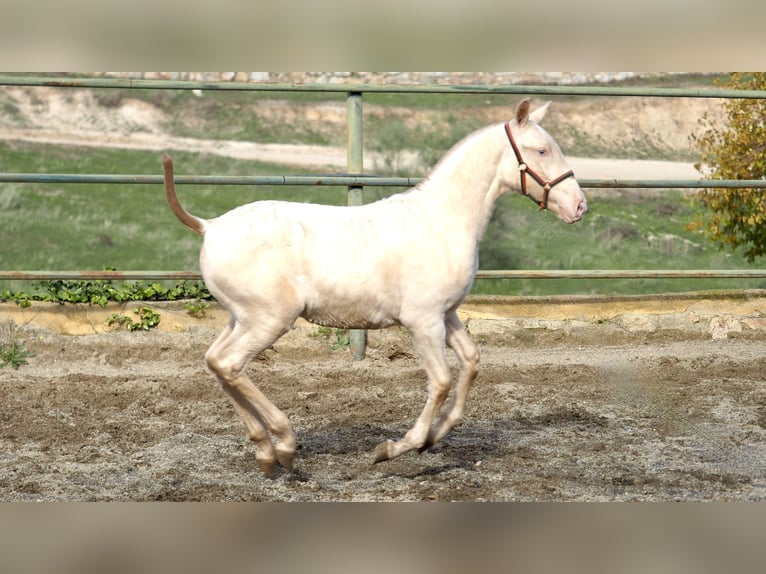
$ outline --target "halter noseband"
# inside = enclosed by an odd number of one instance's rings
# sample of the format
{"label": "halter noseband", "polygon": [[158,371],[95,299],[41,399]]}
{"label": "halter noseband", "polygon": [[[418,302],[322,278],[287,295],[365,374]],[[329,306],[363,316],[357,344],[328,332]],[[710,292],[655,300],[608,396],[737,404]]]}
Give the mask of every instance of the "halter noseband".
{"label": "halter noseband", "polygon": [[[570,177],[575,177],[572,169],[553,180],[546,181],[525,163],[511,133],[510,122],[505,123],[505,130],[519,165],[521,188],[521,193],[531,199],[539,206],[541,210],[547,209],[549,192],[555,186]],[[543,194],[542,198],[539,202],[528,194],[526,187],[526,174],[529,174],[543,189]]]}

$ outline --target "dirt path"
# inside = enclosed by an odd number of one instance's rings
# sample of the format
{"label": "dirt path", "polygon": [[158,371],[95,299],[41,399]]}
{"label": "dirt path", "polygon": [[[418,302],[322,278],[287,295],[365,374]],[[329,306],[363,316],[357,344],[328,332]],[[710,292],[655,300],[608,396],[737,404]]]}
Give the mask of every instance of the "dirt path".
{"label": "dirt path", "polygon": [[[69,146],[166,151],[171,150],[200,153],[207,153],[240,160],[251,160],[290,166],[303,169],[334,170],[345,170],[347,161],[345,148],[328,146],[283,144],[262,144],[230,140],[210,140],[169,136],[162,134],[136,132],[128,134],[116,132],[68,131],[37,129],[0,129],[0,140],[21,141]],[[571,157],[567,160],[580,179],[699,179],[700,175],[691,163],[616,159],[596,159]],[[369,171],[382,163],[381,155],[373,152],[365,152],[365,169]],[[400,161],[405,165],[414,163],[414,152],[404,152]]]}
{"label": "dirt path", "polygon": [[416,417],[424,400],[424,377],[405,334],[398,329],[372,333],[368,360],[356,364],[308,327],[291,332],[251,366],[251,375],[293,422],[299,441],[295,472],[267,480],[256,469],[253,449],[229,403],[203,366],[202,355],[216,331],[202,326],[185,333],[158,332],[65,336],[30,326],[22,334],[38,355],[20,370],[0,369],[0,500],[708,500],[766,500],[766,386],[766,342],[762,335],[714,340],[657,333],[600,336],[596,330],[586,337],[532,331],[482,340],[482,366],[463,423],[428,453],[407,455],[381,465],[370,465],[371,451],[380,440],[400,437]]}

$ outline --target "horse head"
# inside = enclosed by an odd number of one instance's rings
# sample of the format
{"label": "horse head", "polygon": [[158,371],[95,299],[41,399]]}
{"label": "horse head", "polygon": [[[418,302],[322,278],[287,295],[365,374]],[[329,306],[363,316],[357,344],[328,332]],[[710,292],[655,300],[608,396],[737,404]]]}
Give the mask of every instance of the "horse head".
{"label": "horse head", "polygon": [[539,125],[548,110],[549,102],[530,113],[530,103],[528,98],[517,104],[514,118],[505,124],[505,130],[513,154],[512,159],[502,162],[508,171],[505,178],[508,186],[531,198],[543,209],[549,209],[566,223],[573,223],[580,220],[587,210],[587,201],[568,164],[555,140]]}

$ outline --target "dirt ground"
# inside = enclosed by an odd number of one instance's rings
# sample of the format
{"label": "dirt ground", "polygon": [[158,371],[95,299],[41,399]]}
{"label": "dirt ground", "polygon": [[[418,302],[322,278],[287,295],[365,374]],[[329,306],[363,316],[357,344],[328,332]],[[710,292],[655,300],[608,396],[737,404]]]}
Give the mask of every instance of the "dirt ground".
{"label": "dirt ground", "polygon": [[266,479],[256,468],[254,452],[232,407],[204,367],[203,355],[216,330],[201,325],[186,332],[121,332],[73,336],[30,325],[19,330],[19,337],[37,354],[18,370],[0,368],[0,499],[7,501],[191,500],[206,501],[485,500],[766,500],[766,339],[762,332],[732,333],[724,340],[683,332],[625,333],[590,328],[587,336],[531,329],[476,336],[482,351],[481,372],[469,399],[465,421],[426,454],[411,453],[378,465],[371,464],[372,450],[379,441],[400,438],[413,422],[424,402],[424,375],[401,328],[371,333],[367,360],[357,363],[310,325],[295,329],[255,361],[249,371],[265,393],[290,416],[299,442],[294,471]]}

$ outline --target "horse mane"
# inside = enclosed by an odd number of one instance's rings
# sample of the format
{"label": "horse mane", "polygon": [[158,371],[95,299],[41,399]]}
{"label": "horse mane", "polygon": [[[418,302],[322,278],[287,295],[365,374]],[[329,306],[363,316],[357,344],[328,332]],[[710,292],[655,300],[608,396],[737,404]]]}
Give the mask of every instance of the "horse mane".
{"label": "horse mane", "polygon": [[482,128],[470,133],[451,147],[431,169],[423,180],[412,189],[420,189],[432,182],[438,174],[444,170],[444,167],[456,161],[471,148],[474,141],[487,132],[498,127],[499,124],[493,124]]}

